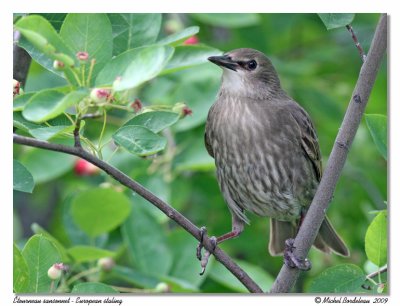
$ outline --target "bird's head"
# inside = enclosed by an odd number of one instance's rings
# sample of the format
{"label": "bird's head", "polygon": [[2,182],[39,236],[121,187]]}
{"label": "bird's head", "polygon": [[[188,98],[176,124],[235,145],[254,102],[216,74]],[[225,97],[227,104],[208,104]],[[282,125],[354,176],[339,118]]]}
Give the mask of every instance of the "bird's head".
{"label": "bird's head", "polygon": [[245,48],[241,48],[230,51],[221,56],[212,56],[207,59],[222,68],[223,72],[221,90],[234,94],[257,98],[265,98],[281,90],[279,78],[276,71],[271,62],[262,52],[253,49]]}

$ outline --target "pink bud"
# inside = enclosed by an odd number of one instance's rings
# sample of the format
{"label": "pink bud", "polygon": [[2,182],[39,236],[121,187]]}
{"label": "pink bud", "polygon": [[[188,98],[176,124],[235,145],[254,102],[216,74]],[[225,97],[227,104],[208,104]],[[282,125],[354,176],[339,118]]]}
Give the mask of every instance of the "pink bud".
{"label": "pink bud", "polygon": [[137,97],[133,103],[132,102],[130,106],[134,111],[135,113],[139,112],[142,108],[142,104],[140,100]]}
{"label": "pink bud", "polygon": [[105,102],[110,98],[111,94],[110,90],[101,88],[94,88],[91,92],[90,96],[93,101],[96,102]]}
{"label": "pink bud", "polygon": [[81,51],[76,53],[76,58],[81,61],[87,61],[89,57],[89,54],[87,52]]}
{"label": "pink bud", "polygon": [[193,36],[192,36],[187,39],[183,42],[183,45],[195,45],[199,43],[199,40],[197,36],[195,35]]}
{"label": "pink bud", "polygon": [[96,174],[100,171],[99,168],[94,165],[83,159],[78,159],[75,163],[74,168],[74,172],[79,176],[85,176],[94,175]]}
{"label": "pink bud", "polygon": [[20,82],[14,79],[13,80],[13,96],[19,95],[20,93],[20,86],[21,88]]}

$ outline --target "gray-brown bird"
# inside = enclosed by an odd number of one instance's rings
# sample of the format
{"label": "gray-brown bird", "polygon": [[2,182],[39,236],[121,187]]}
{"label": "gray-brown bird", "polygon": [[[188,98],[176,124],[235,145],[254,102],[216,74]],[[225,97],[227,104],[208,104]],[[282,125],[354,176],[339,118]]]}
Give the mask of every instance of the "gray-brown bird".
{"label": "gray-brown bird", "polygon": [[[205,144],[209,153],[215,160],[218,182],[222,193],[232,215],[232,231],[217,238],[217,243],[238,236],[248,221],[245,212],[249,211],[259,216],[270,217],[270,229],[269,252],[275,256],[281,254],[285,249],[285,241],[289,238],[294,238],[312,200],[320,180],[322,172],[321,156],[316,132],[308,113],[282,89],[278,75],[270,60],[262,53],[253,49],[242,48],[228,52],[222,56],[212,56],[207,59],[223,69],[222,81],[217,99],[209,111],[205,134]],[[349,251],[326,217],[313,246],[326,253],[331,251],[344,256],[349,256]]]}

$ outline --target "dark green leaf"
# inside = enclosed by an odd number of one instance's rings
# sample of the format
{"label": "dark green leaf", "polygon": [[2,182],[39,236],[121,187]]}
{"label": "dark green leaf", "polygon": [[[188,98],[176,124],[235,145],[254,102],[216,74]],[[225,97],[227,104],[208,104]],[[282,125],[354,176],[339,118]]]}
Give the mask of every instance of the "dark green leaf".
{"label": "dark green leaf", "polygon": [[148,112],[137,115],[124,124],[124,126],[134,125],[141,126],[145,127],[155,133],[157,133],[166,128],[176,123],[179,119],[179,114],[174,112],[164,111],[151,111],[153,112]]}
{"label": "dark green leaf", "polygon": [[[154,45],[133,49],[125,52],[112,59],[102,70],[99,74],[96,80],[96,85],[110,85],[114,84],[114,90],[119,91],[136,87],[153,78],[159,74],[172,56],[174,49],[168,46],[162,46]],[[117,77],[121,77],[120,81],[114,83]]]}
{"label": "dark green leaf", "polygon": [[26,132],[27,132],[31,129],[39,128],[42,127],[41,125],[31,122],[27,120],[23,117],[21,112],[13,112],[13,126]]}
{"label": "dark green leaf", "polygon": [[29,285],[27,293],[49,293],[52,281],[47,274],[49,268],[54,264],[60,262],[61,257],[57,249],[50,240],[41,235],[33,235],[28,241],[22,251],[22,254],[29,268]]}
{"label": "dark green leaf", "polygon": [[379,267],[384,266],[387,262],[387,211],[382,211],[375,217],[369,226],[366,233],[365,240],[365,249],[368,259]]}
{"label": "dark green leaf", "polygon": [[153,44],[156,40],[161,26],[161,14],[157,13],[147,14],[139,13],[110,13],[108,16],[112,25],[114,50],[112,54],[117,55],[130,49],[136,48],[145,45]]}
{"label": "dark green leaf", "polygon": [[254,13],[193,13],[189,15],[199,21],[209,25],[230,28],[238,28],[252,26],[257,25],[260,21],[259,15]]}
{"label": "dark green leaf", "polygon": [[355,14],[351,13],[320,13],[319,16],[328,30],[336,28],[344,27],[352,22],[354,18]]}
{"label": "dark green leaf", "polygon": [[27,94],[20,95],[14,98],[13,103],[13,111],[22,111],[28,101],[34,94],[35,93],[25,93]]}
{"label": "dark green leaf", "polygon": [[130,125],[128,126],[124,126],[119,129],[114,133],[113,138],[116,143],[120,145],[132,154],[136,154],[140,156],[145,156],[154,154],[164,149],[167,142],[165,138],[158,135],[146,128],[141,126],[134,126]]}
{"label": "dark green leaf", "polygon": [[106,14],[92,13],[79,13],[75,14],[68,14],[61,28],[60,35],[76,55],[77,52],[87,52],[89,56],[89,62],[85,65],[86,76],[88,76],[90,65],[90,60],[95,58],[96,62],[92,74],[92,80],[94,80],[97,74],[102,68],[112,57],[112,29],[111,24]]}
{"label": "dark green leaf", "polygon": [[16,160],[13,160],[13,189],[18,191],[32,193],[34,186],[34,182],[33,178],[31,174],[21,163]]}
{"label": "dark green leaf", "polygon": [[78,263],[94,261],[104,257],[114,257],[115,253],[110,251],[90,246],[75,246],[68,249],[68,254]]}
{"label": "dark green leaf", "polygon": [[128,247],[128,251],[135,263],[135,266],[142,272],[154,276],[167,275],[168,272],[172,264],[172,257],[171,252],[169,249],[165,235],[165,231],[155,218],[138,206],[134,205],[129,217],[122,226],[122,235],[124,240]]}
{"label": "dark green leaf", "polygon": [[121,224],[127,217],[130,211],[130,200],[122,193],[110,188],[93,188],[79,193],[72,202],[71,210],[72,216],[76,224],[85,232],[92,237],[111,231]]}
{"label": "dark green leaf", "polygon": [[381,155],[386,159],[387,159],[387,116],[378,114],[367,114],[366,116],[365,114],[367,124],[373,139]]}
{"label": "dark green leaf", "polygon": [[88,282],[84,283],[81,283],[74,286],[71,292],[71,293],[76,294],[80,294],[93,293],[91,294],[98,293],[119,293],[118,291],[112,288],[112,287],[102,283],[94,282]]}
{"label": "dark green leaf", "polygon": [[73,91],[66,95],[58,91],[50,89],[51,90],[44,90],[37,93],[29,100],[24,109],[22,113],[25,119],[35,122],[43,122],[56,117],[60,115],[70,107],[80,102],[84,98],[89,94],[85,91]]}
{"label": "dark green leaf", "polygon": [[314,278],[310,284],[309,292],[314,293],[357,293],[362,292],[361,286],[364,282],[365,278],[365,275],[361,269],[357,266],[353,264],[342,264],[340,265],[334,266],[325,270],[321,274]]}
{"label": "dark green leaf", "polygon": [[186,28],[185,29],[179,32],[170,35],[164,38],[157,42],[159,44],[168,44],[172,46],[176,46],[178,45],[188,38],[198,33],[200,29],[198,26],[194,26]]}
{"label": "dark green leaf", "polygon": [[14,243],[13,245],[13,289],[15,293],[25,293],[29,292],[29,282],[30,284],[29,275],[29,269],[27,264],[20,251]]}
{"label": "dark green leaf", "polygon": [[32,129],[29,130],[29,133],[34,137],[38,139],[46,141],[63,133],[71,132],[74,130],[74,126],[70,125],[71,126],[58,126],[44,127]]}
{"label": "dark green leaf", "polygon": [[21,158],[20,161],[29,171],[32,175],[36,184],[46,182],[54,179],[62,175],[71,169],[75,161],[75,157],[65,154],[57,152],[43,150],[34,148],[25,153]]}
{"label": "dark green leaf", "polygon": [[65,13],[40,13],[36,15],[38,15],[42,16],[48,20],[57,32],[58,31],[59,31],[67,14]]}
{"label": "dark green leaf", "polygon": [[208,57],[218,55],[220,55],[222,52],[216,49],[207,46],[197,45],[189,45],[187,46],[177,46],[173,56],[166,66],[162,71],[161,74],[165,74],[170,73],[177,71],[208,62]]}
{"label": "dark green leaf", "polygon": [[128,267],[118,266],[117,264],[110,272],[110,277],[122,280],[127,282],[130,284],[143,288],[155,288],[160,281],[159,279],[155,277],[149,276],[146,274]]}
{"label": "dark green leaf", "polygon": [[[235,291],[239,292],[248,293],[248,289],[220,263],[214,262],[211,270],[209,276],[215,281]],[[274,279],[266,272],[260,267],[243,261],[235,260],[236,263],[245,271],[246,271],[253,280],[260,285],[263,291],[269,291],[273,283]]]}

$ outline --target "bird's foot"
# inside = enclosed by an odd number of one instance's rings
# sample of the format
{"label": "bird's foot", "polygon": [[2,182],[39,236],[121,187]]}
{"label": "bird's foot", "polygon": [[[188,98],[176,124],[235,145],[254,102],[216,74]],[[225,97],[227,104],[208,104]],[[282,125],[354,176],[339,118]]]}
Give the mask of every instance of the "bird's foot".
{"label": "bird's foot", "polygon": [[[201,264],[202,269],[199,275],[203,275],[205,271],[211,252],[210,253],[207,249],[204,253],[204,258],[202,255],[202,250],[204,246],[203,244],[204,240],[204,237],[207,236],[207,231],[205,227],[201,227],[200,230],[201,238],[200,236],[200,241],[196,249],[196,255]],[[209,238],[213,246],[213,251],[217,245],[217,237],[213,236]]]}
{"label": "bird's foot", "polygon": [[289,267],[290,268],[298,268],[299,270],[306,271],[310,270],[312,266],[310,261],[306,258],[305,259],[301,259],[295,256],[293,252],[294,252],[295,248],[294,243],[294,238],[290,238],[285,241],[284,260],[285,265]]}

